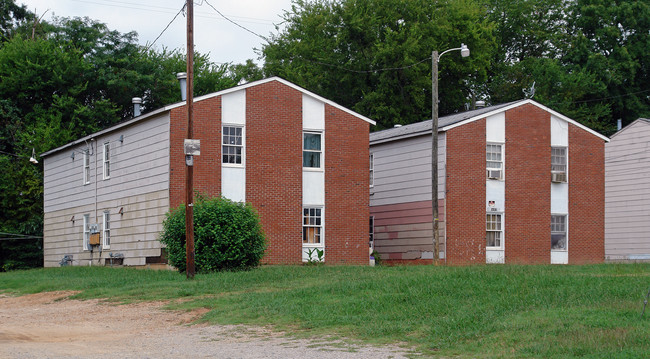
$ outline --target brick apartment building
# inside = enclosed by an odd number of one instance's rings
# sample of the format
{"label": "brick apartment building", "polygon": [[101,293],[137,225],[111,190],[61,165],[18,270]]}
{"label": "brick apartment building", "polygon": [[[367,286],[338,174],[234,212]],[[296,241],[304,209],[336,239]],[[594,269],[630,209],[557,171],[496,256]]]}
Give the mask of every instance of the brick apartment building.
{"label": "brick apartment building", "polygon": [[[442,263],[455,264],[490,263],[554,263],[559,264],[600,262],[604,260],[604,145],[608,138],[532,100],[523,100],[451,115],[440,119],[438,155],[439,257]],[[396,262],[432,262],[434,257],[431,193],[431,120],[372,133],[370,137],[371,185],[370,189],[371,221],[375,249],[383,259]]]}
{"label": "brick apartment building", "polygon": [[[368,264],[368,133],[373,121],[277,77],[254,82],[197,98],[194,102],[194,138],[200,140],[201,152],[194,159],[194,187],[196,191],[251,203],[258,211],[269,246],[262,262],[278,264],[299,263],[307,259],[307,252],[312,248],[323,249],[326,263]],[[184,102],[167,106],[78,140],[44,154],[44,266],[58,266],[63,257],[72,258],[73,265],[106,264],[117,257],[125,265],[145,265],[163,260],[162,244],[157,240],[166,212],[184,202],[185,184],[185,165],[183,143],[186,133],[187,111]],[[101,244],[89,245],[90,233],[100,232]]]}

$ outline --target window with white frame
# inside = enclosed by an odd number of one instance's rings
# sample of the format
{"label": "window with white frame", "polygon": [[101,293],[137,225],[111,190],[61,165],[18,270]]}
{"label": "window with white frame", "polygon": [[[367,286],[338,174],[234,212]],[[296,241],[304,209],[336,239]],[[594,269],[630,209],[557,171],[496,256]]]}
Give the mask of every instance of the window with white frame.
{"label": "window with white frame", "polygon": [[369,157],[369,183],[370,187],[373,187],[374,185],[374,155],[372,152]]}
{"label": "window with white frame", "polygon": [[551,250],[567,250],[567,215],[551,215]]}
{"label": "window with white frame", "polygon": [[83,152],[83,183],[85,184],[89,184],[90,182],[90,155],[88,151],[87,150]]}
{"label": "window with white frame", "polygon": [[90,232],[89,214],[84,214],[83,217],[83,249],[85,250],[89,250]]}
{"label": "window with white frame", "polygon": [[111,143],[107,142],[103,144],[103,179],[105,180],[110,178],[110,144]]}
{"label": "window with white frame", "polygon": [[102,244],[103,248],[108,249],[110,248],[110,242],[111,238],[110,233],[110,212],[106,210],[103,214],[103,218],[102,239],[103,237]]}
{"label": "window with white frame", "polygon": [[322,238],[322,208],[306,207],[303,210],[303,244],[321,244]]}
{"label": "window with white frame", "polygon": [[486,213],[486,247],[500,248],[502,247],[503,233],[503,221],[502,223],[503,215],[501,214]]}
{"label": "window with white frame", "polygon": [[243,164],[243,151],[244,147],[243,140],[243,127],[237,126],[222,126],[222,164],[236,164],[238,165]]}
{"label": "window with white frame", "polygon": [[567,168],[567,164],[566,147],[551,147],[551,172],[565,173]]}
{"label": "window with white frame", "polygon": [[322,146],[322,134],[317,132],[303,132],[303,168],[321,168]]}
{"label": "window with white frame", "polygon": [[567,182],[567,147],[551,147],[551,178],[552,182]]}
{"label": "window with white frame", "polygon": [[488,143],[486,146],[486,177],[489,179],[503,179],[503,144],[492,144]]}

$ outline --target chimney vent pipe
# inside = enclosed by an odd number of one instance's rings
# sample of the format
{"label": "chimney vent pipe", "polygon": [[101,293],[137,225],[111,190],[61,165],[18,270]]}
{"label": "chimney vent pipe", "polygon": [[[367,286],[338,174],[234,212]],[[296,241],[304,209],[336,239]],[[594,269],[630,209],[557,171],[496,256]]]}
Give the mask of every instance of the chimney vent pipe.
{"label": "chimney vent pipe", "polygon": [[138,97],[134,97],[133,99],[132,97],[133,109],[133,117],[137,117],[141,115],[141,113],[140,106],[142,102],[142,98]]}
{"label": "chimney vent pipe", "polygon": [[187,87],[187,73],[185,72],[181,72],[176,74],[177,78],[179,81],[181,93],[181,99],[182,101],[186,101]]}
{"label": "chimney vent pipe", "polygon": [[622,119],[618,119],[617,122],[617,131],[620,131],[622,128]]}

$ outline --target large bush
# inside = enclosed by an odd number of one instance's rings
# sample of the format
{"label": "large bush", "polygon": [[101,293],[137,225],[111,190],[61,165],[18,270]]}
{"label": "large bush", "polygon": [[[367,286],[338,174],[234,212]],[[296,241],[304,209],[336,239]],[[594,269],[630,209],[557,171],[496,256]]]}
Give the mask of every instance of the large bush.
{"label": "large bush", "polygon": [[[199,194],[195,200],[194,209],[194,220],[195,262],[197,273],[203,273],[212,271],[249,269],[258,265],[264,253],[265,247],[265,239],[257,213],[250,204],[237,203],[221,197],[210,198]],[[160,240],[167,248],[169,263],[183,273],[186,269],[185,232],[185,207],[182,205],[167,213]]]}

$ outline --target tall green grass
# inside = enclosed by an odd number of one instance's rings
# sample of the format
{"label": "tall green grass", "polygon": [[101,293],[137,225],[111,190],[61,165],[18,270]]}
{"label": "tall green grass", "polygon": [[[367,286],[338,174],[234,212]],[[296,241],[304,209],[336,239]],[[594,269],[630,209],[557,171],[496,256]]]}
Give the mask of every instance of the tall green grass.
{"label": "tall green grass", "polygon": [[608,264],[584,266],[503,266],[439,267],[431,266],[377,267],[307,266],[265,267],[247,272],[227,272],[198,276],[192,282],[175,272],[93,267],[71,267],[0,273],[0,291],[20,294],[58,290],[81,291],[73,297],[80,299],[99,298],[123,302],[146,300],[169,300],[171,309],[210,308],[203,320],[215,323],[238,323],[273,326],[304,336],[339,336],[371,343],[401,343],[428,354],[462,358],[644,358],[650,356],[650,310],[641,318],[643,300],[650,286],[650,264]]}

